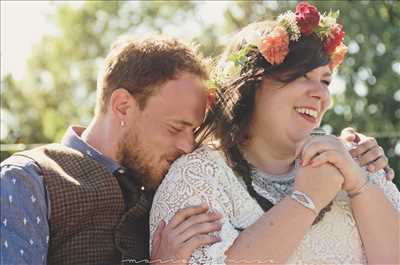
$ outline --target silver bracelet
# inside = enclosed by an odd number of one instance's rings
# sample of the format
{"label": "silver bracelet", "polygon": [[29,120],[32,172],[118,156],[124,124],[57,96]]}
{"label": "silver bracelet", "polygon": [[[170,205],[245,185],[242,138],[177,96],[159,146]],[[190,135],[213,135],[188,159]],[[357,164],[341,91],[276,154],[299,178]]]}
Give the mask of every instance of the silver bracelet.
{"label": "silver bracelet", "polygon": [[367,176],[367,178],[364,184],[356,191],[352,193],[348,193],[348,197],[351,199],[359,195],[364,192],[366,188],[370,182],[369,178]]}
{"label": "silver bracelet", "polygon": [[314,203],[310,197],[306,194],[300,191],[296,190],[295,190],[291,193],[290,197],[295,201],[299,203],[303,206],[309,209],[315,213],[317,216],[318,214],[318,213]]}

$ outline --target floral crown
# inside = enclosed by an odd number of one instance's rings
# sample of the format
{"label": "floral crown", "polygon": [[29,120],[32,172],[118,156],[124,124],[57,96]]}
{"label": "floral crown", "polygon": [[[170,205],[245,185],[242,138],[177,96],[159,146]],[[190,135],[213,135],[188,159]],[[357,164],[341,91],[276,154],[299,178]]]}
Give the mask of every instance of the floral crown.
{"label": "floral crown", "polygon": [[241,68],[247,60],[247,56],[248,52],[254,49],[258,49],[262,56],[272,65],[279,65],[284,61],[289,52],[289,41],[298,41],[302,34],[308,36],[314,34],[323,42],[323,46],[326,53],[330,58],[329,68],[333,69],[337,66],[342,63],[348,48],[343,42],[345,33],[342,26],[336,22],[339,12],[330,12],[327,14],[320,14],[315,6],[304,1],[297,4],[295,13],[291,11],[287,11],[277,17],[277,25],[268,33],[263,35],[256,31],[251,32],[244,38],[247,44],[236,53],[229,55],[227,65],[225,65],[223,72],[223,76],[230,77],[240,74]]}

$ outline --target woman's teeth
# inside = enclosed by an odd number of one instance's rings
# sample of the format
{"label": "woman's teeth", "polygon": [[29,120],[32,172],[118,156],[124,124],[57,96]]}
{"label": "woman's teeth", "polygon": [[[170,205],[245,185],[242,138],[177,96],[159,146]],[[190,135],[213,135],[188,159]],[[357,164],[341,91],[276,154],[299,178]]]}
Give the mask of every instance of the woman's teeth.
{"label": "woman's teeth", "polygon": [[317,118],[318,114],[319,113],[315,110],[307,108],[295,108],[295,110],[299,113],[306,114],[314,118]]}

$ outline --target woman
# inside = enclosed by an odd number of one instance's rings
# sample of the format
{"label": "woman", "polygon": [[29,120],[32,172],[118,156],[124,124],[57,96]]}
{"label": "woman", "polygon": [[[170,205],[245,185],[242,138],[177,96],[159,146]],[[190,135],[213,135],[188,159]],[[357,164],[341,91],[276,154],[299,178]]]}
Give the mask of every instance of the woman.
{"label": "woman", "polygon": [[252,24],[242,30],[231,43],[222,59],[223,76],[219,81],[221,87],[203,125],[198,132],[201,139],[216,143],[202,146],[190,154],[183,156],[174,163],[155,195],[150,219],[151,241],[157,224],[162,220],[169,221],[178,210],[187,206],[206,202],[211,211],[218,211],[223,215],[219,243],[197,249],[188,260],[189,264],[236,264],[283,263],[326,264],[399,263],[399,215],[400,205],[399,192],[393,184],[385,179],[383,171],[369,175],[350,156],[346,146],[334,136],[308,136],[317,127],[331,103],[328,89],[332,69],[343,60],[345,47],[342,42],[344,33],[333,14],[320,15],[314,6],[301,2],[296,8],[296,13],[286,12],[276,20]]}

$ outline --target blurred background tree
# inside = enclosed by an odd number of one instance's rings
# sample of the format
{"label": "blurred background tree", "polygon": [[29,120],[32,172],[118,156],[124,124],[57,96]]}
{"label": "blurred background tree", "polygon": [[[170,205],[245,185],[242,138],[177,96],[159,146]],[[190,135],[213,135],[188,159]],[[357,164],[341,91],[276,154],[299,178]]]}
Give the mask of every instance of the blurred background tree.
{"label": "blurred background tree", "polygon": [[[12,75],[3,76],[1,94],[2,125],[6,125],[7,137],[1,140],[1,144],[20,143],[29,144],[59,141],[69,124],[88,124],[93,114],[97,73],[110,46],[120,35],[144,36],[160,33],[198,43],[201,51],[205,56],[217,57],[230,35],[248,23],[273,17],[287,9],[295,10],[296,1],[244,1],[209,3],[198,1],[137,1],[133,2],[121,1],[88,1],[77,8],[66,4],[58,7],[56,13],[48,19],[58,30],[57,34],[47,35],[32,50],[25,77],[16,81]],[[338,72],[332,85],[332,90],[335,106],[326,116],[323,127],[335,134],[339,133],[344,127],[351,126],[368,135],[374,136],[385,150],[396,173],[396,184],[400,187],[400,21],[400,4],[396,1],[309,1],[318,6],[320,12],[339,9],[341,13],[339,20],[344,26],[346,31],[345,43],[350,47],[347,58]],[[1,160],[9,156],[12,151],[1,151]],[[215,9],[223,9],[224,12],[214,13]],[[213,15],[219,16],[209,19]]]}

